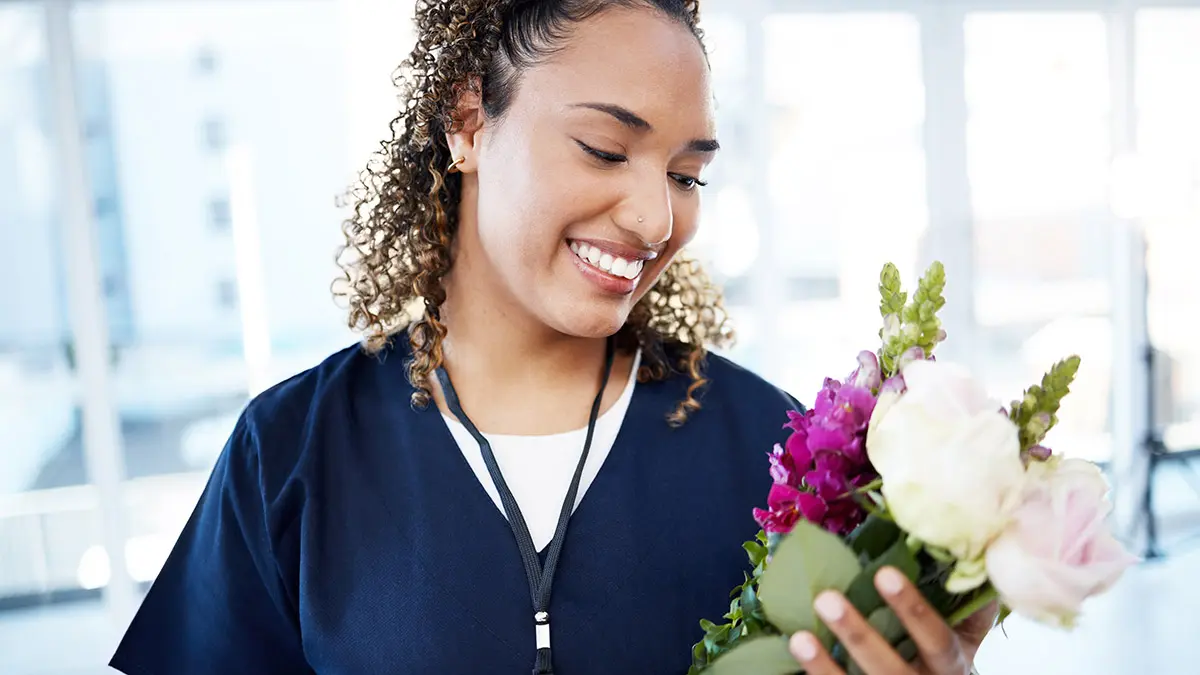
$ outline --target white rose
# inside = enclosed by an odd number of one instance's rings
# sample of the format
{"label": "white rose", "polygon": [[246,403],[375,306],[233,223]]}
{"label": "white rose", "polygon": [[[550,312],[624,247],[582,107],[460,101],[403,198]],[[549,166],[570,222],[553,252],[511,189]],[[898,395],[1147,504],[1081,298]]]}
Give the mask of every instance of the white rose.
{"label": "white rose", "polygon": [[1025,474],[1020,454],[1018,429],[964,368],[950,363],[918,360],[905,365],[902,371],[906,392],[883,391],[870,421],[866,453],[883,480],[882,492],[891,513],[900,527],[926,543],[946,550],[960,561],[957,578],[952,578],[950,588],[958,593],[980,585],[986,578],[982,558],[987,545],[1008,525],[1019,501]]}

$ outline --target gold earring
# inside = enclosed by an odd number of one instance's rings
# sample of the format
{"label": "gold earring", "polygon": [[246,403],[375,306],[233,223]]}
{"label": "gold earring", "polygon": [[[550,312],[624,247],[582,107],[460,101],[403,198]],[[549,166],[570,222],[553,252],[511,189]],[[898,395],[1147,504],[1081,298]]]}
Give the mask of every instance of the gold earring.
{"label": "gold earring", "polygon": [[447,174],[456,172],[459,165],[465,162],[465,156],[461,156],[454,159],[448,167],[446,171]]}

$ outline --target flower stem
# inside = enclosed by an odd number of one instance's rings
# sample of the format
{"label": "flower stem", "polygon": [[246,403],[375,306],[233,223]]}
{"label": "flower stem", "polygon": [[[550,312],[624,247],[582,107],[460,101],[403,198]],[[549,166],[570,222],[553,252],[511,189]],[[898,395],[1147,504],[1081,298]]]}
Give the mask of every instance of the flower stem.
{"label": "flower stem", "polygon": [[969,601],[964,605],[953,612],[947,621],[951,627],[955,627],[985,607],[990,603],[998,598],[999,594],[993,585],[988,583]]}
{"label": "flower stem", "polygon": [[883,485],[883,479],[878,478],[858,488],[857,487],[857,492],[862,493],[879,490]]}

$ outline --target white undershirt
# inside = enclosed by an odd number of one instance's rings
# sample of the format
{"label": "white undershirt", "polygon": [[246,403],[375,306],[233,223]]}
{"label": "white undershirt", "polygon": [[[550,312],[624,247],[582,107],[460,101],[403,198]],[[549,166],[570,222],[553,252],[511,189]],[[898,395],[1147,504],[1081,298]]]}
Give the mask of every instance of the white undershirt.
{"label": "white undershirt", "polygon": [[[538,436],[484,434],[492,449],[505,481],[516,500],[536,548],[541,552],[552,540],[559,515],[583,448],[587,427],[564,433]],[[636,374],[640,361],[640,351],[635,357],[626,386],[617,402],[599,417],[573,508],[577,507],[609,454],[626,415],[636,382]],[[478,444],[465,427],[448,416],[443,416],[461,452],[499,511],[503,514],[503,506]]]}

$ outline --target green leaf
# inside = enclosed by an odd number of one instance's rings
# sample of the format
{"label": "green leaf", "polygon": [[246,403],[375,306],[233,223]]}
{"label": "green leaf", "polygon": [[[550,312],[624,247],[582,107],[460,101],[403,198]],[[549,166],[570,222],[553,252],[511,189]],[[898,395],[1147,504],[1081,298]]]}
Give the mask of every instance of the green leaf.
{"label": "green leaf", "polygon": [[874,584],[874,575],[885,566],[897,567],[910,581],[916,582],[920,571],[920,567],[905,541],[898,539],[884,554],[870,561],[853,581],[846,592],[847,600],[865,616],[869,616],[885,604]]}
{"label": "green leaf", "polygon": [[840,538],[806,521],[800,521],[789,535],[781,540],[769,566],[763,574],[757,593],[767,619],[786,635],[803,630],[811,631],[826,644],[831,643],[831,634],[815,615],[812,602],[820,592],[831,589],[844,593],[862,569],[855,554]]}
{"label": "green leaf", "polygon": [[783,636],[762,636],[741,640],[736,646],[713,661],[703,672],[708,675],[791,675],[804,672],[789,650],[787,644],[787,638]]}
{"label": "green leaf", "polygon": [[716,651],[728,640],[730,631],[732,624],[726,624],[721,626],[714,631],[707,633],[704,639],[704,644],[710,653]]}
{"label": "green leaf", "polygon": [[755,588],[753,584],[747,584],[744,588],[740,599],[743,616],[751,617],[757,614],[761,609],[761,604]]}
{"label": "green leaf", "polygon": [[755,542],[744,542],[743,549],[747,552],[750,561],[751,567],[757,567],[765,559],[767,552],[766,545]]}
{"label": "green leaf", "polygon": [[999,613],[996,622],[999,625],[1003,623],[1013,612],[1011,608],[1006,605],[1002,604],[999,609]]}
{"label": "green leaf", "polygon": [[848,537],[852,547],[856,553],[869,559],[874,559],[890,548],[900,536],[901,530],[893,521],[873,513]]}

